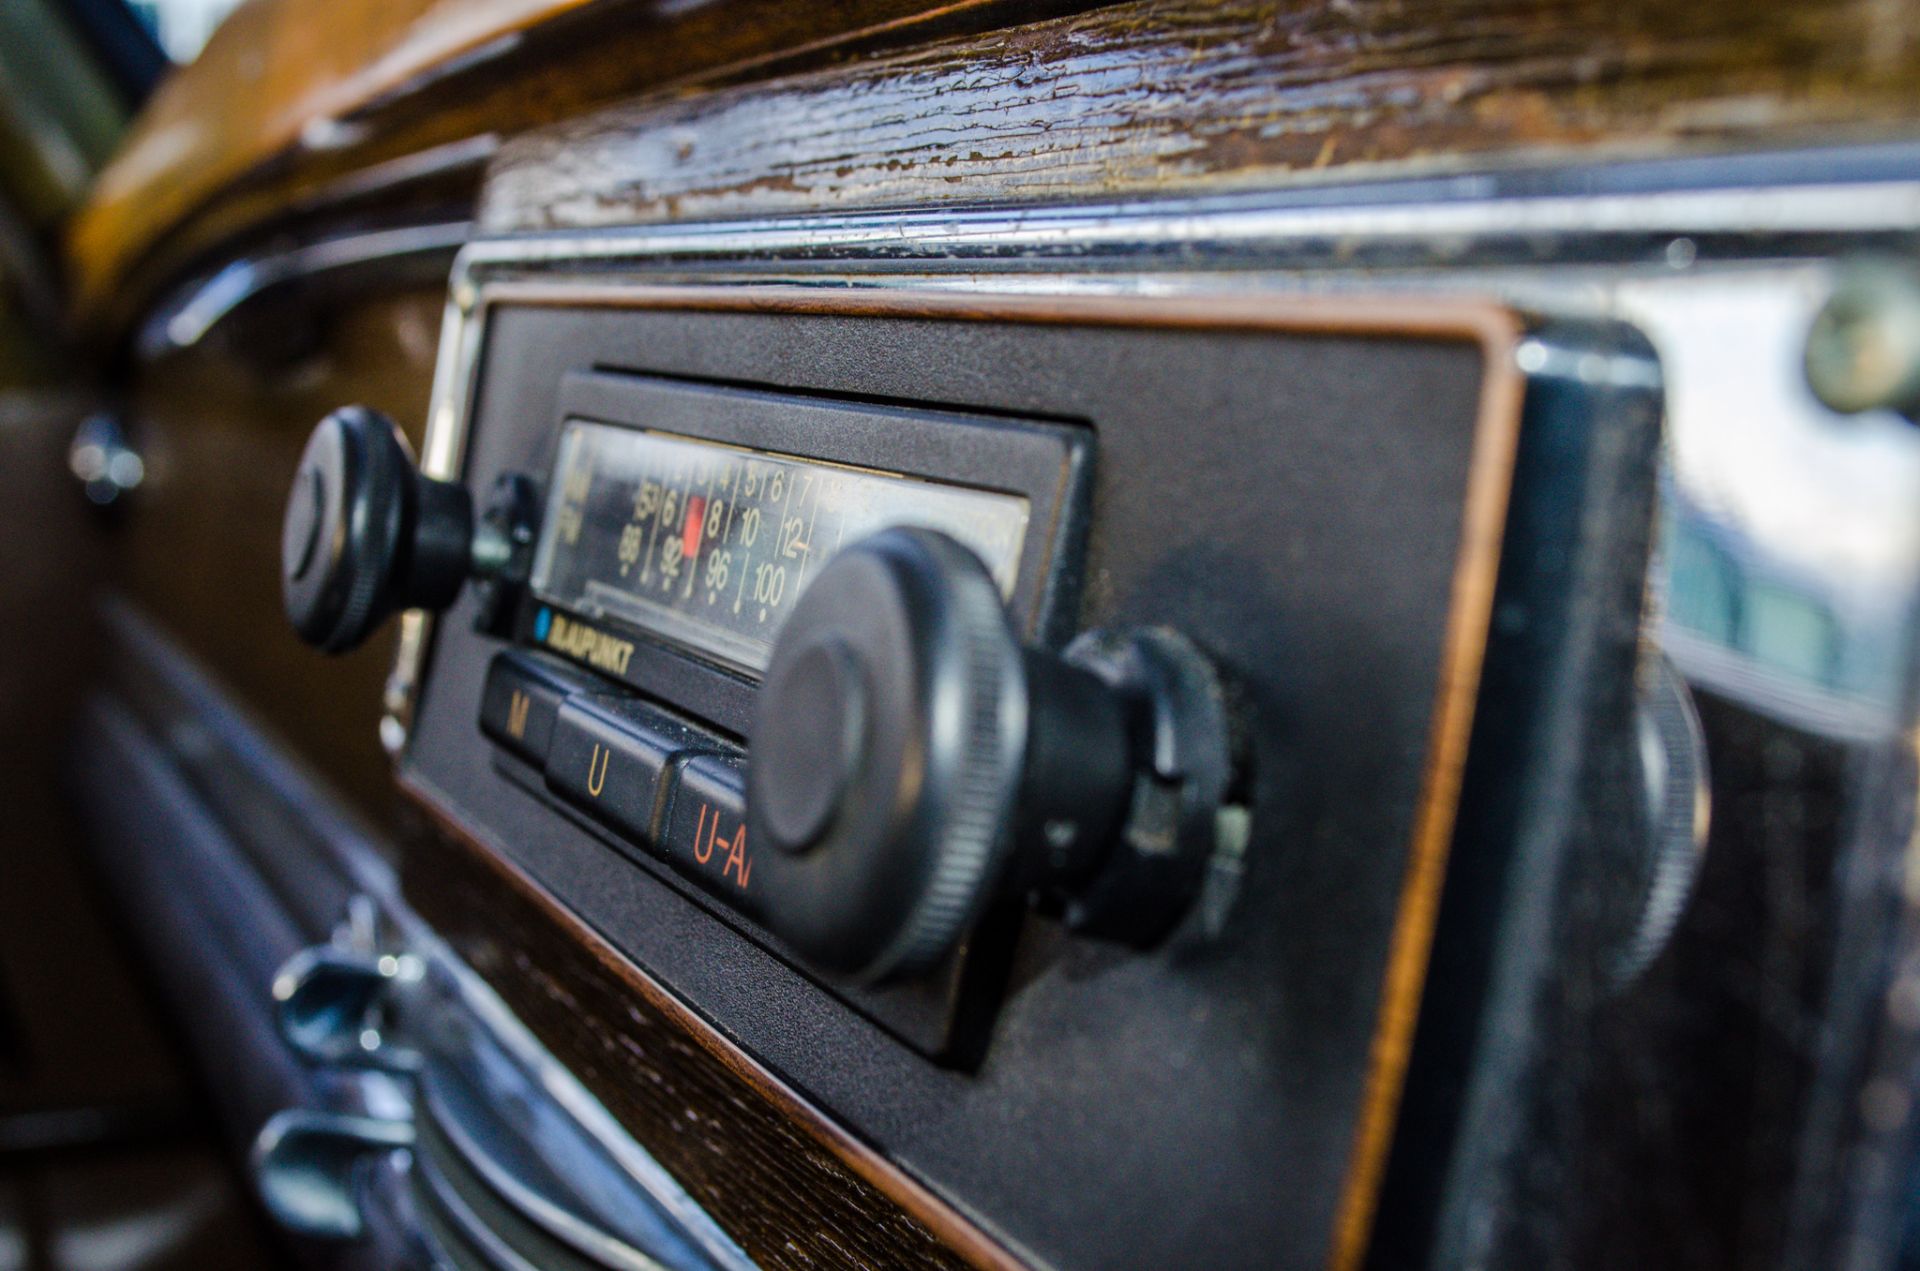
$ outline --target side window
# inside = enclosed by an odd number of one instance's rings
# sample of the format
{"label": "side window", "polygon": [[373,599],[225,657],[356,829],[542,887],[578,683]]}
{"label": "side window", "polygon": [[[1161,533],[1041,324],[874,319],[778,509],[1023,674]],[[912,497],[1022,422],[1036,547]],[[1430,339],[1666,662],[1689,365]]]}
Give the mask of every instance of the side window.
{"label": "side window", "polygon": [[195,58],[219,24],[241,0],[127,0],[128,6],[137,18],[151,33],[170,59],[177,63],[189,62]]}

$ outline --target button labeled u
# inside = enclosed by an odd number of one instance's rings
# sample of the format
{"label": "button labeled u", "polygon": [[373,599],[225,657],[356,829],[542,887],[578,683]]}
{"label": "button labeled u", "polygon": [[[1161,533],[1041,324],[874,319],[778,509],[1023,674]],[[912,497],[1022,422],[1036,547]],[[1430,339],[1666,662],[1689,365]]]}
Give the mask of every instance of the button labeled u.
{"label": "button labeled u", "polygon": [[590,760],[587,786],[589,794],[598,799],[604,786],[610,750],[604,748],[596,741]]}

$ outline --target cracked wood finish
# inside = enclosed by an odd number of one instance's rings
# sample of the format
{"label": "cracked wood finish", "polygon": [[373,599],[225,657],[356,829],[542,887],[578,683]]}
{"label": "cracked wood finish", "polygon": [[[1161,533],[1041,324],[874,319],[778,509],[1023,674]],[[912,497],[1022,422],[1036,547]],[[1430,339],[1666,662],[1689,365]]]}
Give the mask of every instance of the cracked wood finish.
{"label": "cracked wood finish", "polygon": [[501,858],[470,840],[416,790],[411,792],[423,823],[404,856],[403,887],[414,907],[496,990],[514,1012],[759,1265],[771,1268],[1018,1268],[1021,1263],[893,1165],[836,1127]]}
{"label": "cracked wood finish", "polygon": [[94,317],[125,302],[117,292],[136,269],[143,278],[169,271],[294,209],[436,173],[445,158],[484,150],[492,138],[562,119],[642,91],[816,64],[829,57],[999,26],[1086,6],[1091,0],[713,0],[690,4],[673,0],[251,0],[221,27],[200,57],[161,85],[70,229],[67,250],[82,312]]}
{"label": "cracked wood finish", "polygon": [[[82,312],[101,327],[126,317],[130,280],[149,284],[299,208],[323,207],[538,127],[501,157],[485,210],[489,230],[625,224],[671,218],[959,200],[1055,198],[1269,183],[1318,171],[1435,168],[1573,150],[1613,154],[1896,133],[1919,117],[1920,0],[1755,0],[1754,4],[1552,3],[1548,0],[1140,1],[1094,8],[1094,0],[852,0],[802,5],[753,0],[254,0],[223,27],[204,55],[161,88],[70,231],[68,250]],[[652,96],[591,120],[581,115],[641,92]]]}
{"label": "cracked wood finish", "polygon": [[1528,0],[1288,0],[1282,3],[1143,0],[769,83],[741,84],[692,98],[659,96],[509,143],[496,161],[483,199],[482,228],[499,232],[960,201],[1080,198],[1293,181],[1336,170],[1434,170],[1552,153],[1631,154],[1894,133],[1920,117],[1920,7],[1911,0],[1754,0],[1746,4],[1633,1],[1567,4]]}

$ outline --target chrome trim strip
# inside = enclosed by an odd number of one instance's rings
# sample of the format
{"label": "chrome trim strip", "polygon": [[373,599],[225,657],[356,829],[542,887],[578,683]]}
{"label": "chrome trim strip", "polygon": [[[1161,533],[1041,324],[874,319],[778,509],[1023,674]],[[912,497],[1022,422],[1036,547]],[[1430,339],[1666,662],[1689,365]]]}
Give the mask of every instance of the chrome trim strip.
{"label": "chrome trim strip", "polygon": [[374,266],[413,262],[429,264],[437,257],[452,257],[471,235],[471,222],[457,221],[365,232],[325,239],[283,251],[236,259],[212,275],[187,286],[163,303],[143,325],[134,342],[137,355],[146,361],[193,347],[230,316],[265,293],[289,284]]}
{"label": "chrome trim strip", "polygon": [[[1453,198],[1421,203],[1330,206],[1263,204],[1245,196],[1123,202],[1070,208],[916,210],[661,226],[473,240],[460,265],[469,281],[485,267],[656,261],[734,262],[830,260],[834,263],[1034,263],[1162,256],[1175,249],[1188,267],[1212,264],[1224,248],[1236,264],[1247,254],[1266,256],[1269,267],[1345,267],[1357,263],[1351,251],[1397,244],[1413,249],[1430,264],[1480,263],[1501,246],[1523,249],[1527,260],[1542,264],[1539,239],[1731,234],[1746,238],[1912,232],[1920,220],[1920,180],[1577,196]],[[1347,254],[1338,259],[1317,254],[1325,244],[1340,244]]]}
{"label": "chrome trim strip", "polygon": [[417,1116],[443,1138],[465,1167],[523,1219],[556,1240],[615,1271],[665,1271],[662,1262],[584,1220],[524,1184],[489,1155],[460,1121],[444,1107],[444,1100],[429,1086],[422,1086]]}
{"label": "chrome trim strip", "polygon": [[[524,1258],[475,1211],[455,1189],[451,1181],[420,1161],[417,1151],[405,1176],[413,1185],[412,1201],[423,1235],[446,1261],[445,1266],[453,1271],[466,1271],[469,1258],[483,1259],[486,1271],[541,1271]],[[450,1245],[458,1248],[468,1256],[457,1260],[448,1253]]]}
{"label": "chrome trim strip", "polygon": [[424,958],[486,1033],[630,1178],[676,1221],[689,1239],[717,1265],[735,1271],[750,1271],[754,1264],[748,1256],[658,1162],[628,1132],[572,1072],[551,1055],[492,989],[408,908],[396,892],[380,900],[399,930],[404,946]]}

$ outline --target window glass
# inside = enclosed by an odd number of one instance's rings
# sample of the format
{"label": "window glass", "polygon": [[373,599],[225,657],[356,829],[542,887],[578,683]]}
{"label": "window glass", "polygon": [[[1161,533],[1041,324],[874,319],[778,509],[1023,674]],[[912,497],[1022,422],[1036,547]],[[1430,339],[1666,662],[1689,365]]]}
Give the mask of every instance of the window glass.
{"label": "window glass", "polygon": [[240,0],[127,0],[129,7],[174,62],[185,63],[196,57],[222,19],[237,6]]}

